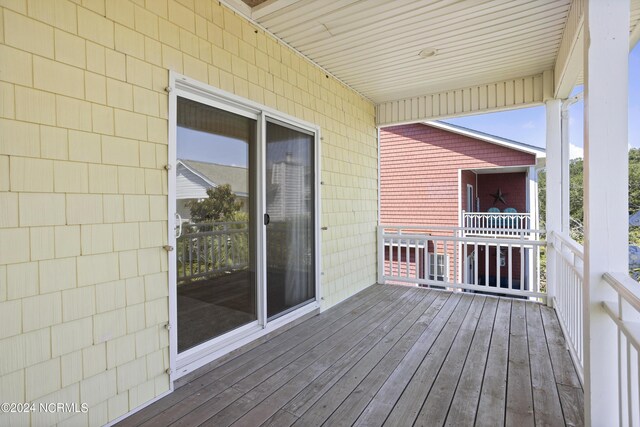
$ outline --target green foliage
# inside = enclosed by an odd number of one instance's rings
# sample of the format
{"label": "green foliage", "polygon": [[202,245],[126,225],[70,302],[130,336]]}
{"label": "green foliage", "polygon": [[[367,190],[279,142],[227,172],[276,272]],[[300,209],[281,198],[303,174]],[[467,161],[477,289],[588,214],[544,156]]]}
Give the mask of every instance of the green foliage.
{"label": "green foliage", "polygon": [[[584,222],[584,215],[583,208],[584,204],[583,189],[583,158],[570,160],[570,212],[572,235],[573,238],[582,243],[582,225]],[[640,149],[634,148],[629,151],[629,204],[628,213],[630,215],[640,210]],[[539,203],[540,223],[544,227],[546,215],[546,174],[543,170],[538,176],[539,186]],[[640,245],[640,227],[629,227],[629,243],[635,245]]]}
{"label": "green foliage", "polygon": [[192,221],[196,223],[222,221],[236,221],[236,217],[242,207],[242,203],[236,200],[236,197],[232,191],[230,184],[225,184],[217,187],[208,189],[207,192],[208,198],[200,201],[194,200],[187,202],[187,206],[190,210]]}

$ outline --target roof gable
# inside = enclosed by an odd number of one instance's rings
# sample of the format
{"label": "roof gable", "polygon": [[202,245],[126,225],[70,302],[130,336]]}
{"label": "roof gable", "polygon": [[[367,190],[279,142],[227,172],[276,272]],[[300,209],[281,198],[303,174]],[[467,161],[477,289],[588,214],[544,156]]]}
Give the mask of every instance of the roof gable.
{"label": "roof gable", "polygon": [[439,121],[428,121],[421,124],[451,132],[479,140],[525,153],[532,154],[537,158],[541,158],[546,157],[546,153],[545,149],[527,144],[492,135],[463,127]]}

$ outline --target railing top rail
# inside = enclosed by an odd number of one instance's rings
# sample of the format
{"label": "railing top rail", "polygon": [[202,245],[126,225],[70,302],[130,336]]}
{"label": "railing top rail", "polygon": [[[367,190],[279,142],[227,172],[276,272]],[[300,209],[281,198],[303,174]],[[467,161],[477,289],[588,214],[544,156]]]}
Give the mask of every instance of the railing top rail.
{"label": "railing top rail", "polygon": [[572,251],[577,253],[582,256],[584,253],[584,246],[577,242],[566,233],[559,232],[555,232],[551,232],[554,237],[562,241],[562,243],[569,247]]}
{"label": "railing top rail", "polygon": [[619,272],[615,272],[613,273],[606,273],[603,275],[603,279],[624,299],[636,310],[640,313],[640,285],[627,274],[629,273]]}
{"label": "railing top rail", "polygon": [[[498,238],[490,237],[466,237],[418,234],[405,234],[401,235],[397,234],[382,234],[384,239],[393,238],[400,240],[433,241],[441,241],[445,240],[451,242],[474,243],[494,245],[499,244],[524,244],[528,246],[545,245],[547,241],[524,238],[519,238],[512,236],[506,236]],[[402,245],[402,241],[397,243]]]}
{"label": "railing top rail", "polygon": [[213,236],[228,236],[238,234],[247,234],[249,230],[245,229],[231,229],[227,230],[218,230],[206,231],[188,232],[184,232],[178,239],[198,237]]}
{"label": "railing top rail", "polygon": [[530,213],[518,212],[508,213],[510,212],[470,212],[462,211],[463,215],[470,216],[479,216],[494,215],[515,216],[528,216],[532,215]]}
{"label": "railing top rail", "polygon": [[206,222],[194,223],[190,223],[184,224],[187,226],[211,226],[232,225],[246,225],[249,223],[246,221],[230,221],[228,222]]}
{"label": "railing top rail", "polygon": [[412,225],[394,225],[382,224],[377,227],[383,231],[386,230],[398,230],[400,233],[402,230],[413,231],[448,231],[452,232],[459,231],[472,232],[480,229],[484,231],[507,232],[521,234],[543,234],[547,231],[543,229],[504,228],[466,227],[444,226],[434,226]]}

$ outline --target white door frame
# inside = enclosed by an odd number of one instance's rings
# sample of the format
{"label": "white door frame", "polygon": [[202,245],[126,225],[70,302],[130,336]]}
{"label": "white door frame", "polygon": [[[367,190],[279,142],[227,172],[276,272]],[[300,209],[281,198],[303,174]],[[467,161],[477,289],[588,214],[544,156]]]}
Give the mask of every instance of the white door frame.
{"label": "white door frame", "polygon": [[[256,255],[257,311],[257,320],[179,354],[177,350],[177,291],[176,250],[168,251],[169,297],[169,365],[170,382],[172,390],[174,381],[192,371],[290,322],[307,314],[320,309],[321,294],[320,277],[321,260],[320,223],[321,202],[320,191],[321,152],[320,147],[321,139],[319,127],[315,125],[213,87],[170,70],[169,74],[168,157],[168,184],[168,246],[176,248],[175,225],[176,196],[177,122],[177,97],[182,97],[257,120],[257,139],[258,145],[253,163],[257,166],[256,181],[257,194],[253,195],[257,210],[254,220],[256,228],[256,247],[260,249]],[[267,118],[314,135],[314,237],[315,299],[298,309],[271,321],[267,321],[266,298],[266,250],[265,227],[262,214],[266,211],[265,184],[265,132]]]}

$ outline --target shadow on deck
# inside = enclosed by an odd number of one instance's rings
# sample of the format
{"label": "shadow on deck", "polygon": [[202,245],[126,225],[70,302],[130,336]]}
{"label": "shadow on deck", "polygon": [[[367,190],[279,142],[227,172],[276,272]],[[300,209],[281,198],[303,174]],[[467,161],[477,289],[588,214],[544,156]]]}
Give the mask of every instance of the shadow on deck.
{"label": "shadow on deck", "polygon": [[123,426],[143,425],[280,426],[358,425],[363,426],[392,425],[402,426],[479,425],[583,425],[583,392],[568,352],[554,310],[537,303],[479,295],[378,284],[363,291],[335,307],[272,336],[266,341],[232,358],[214,362],[182,379],[173,393],[121,422]]}

